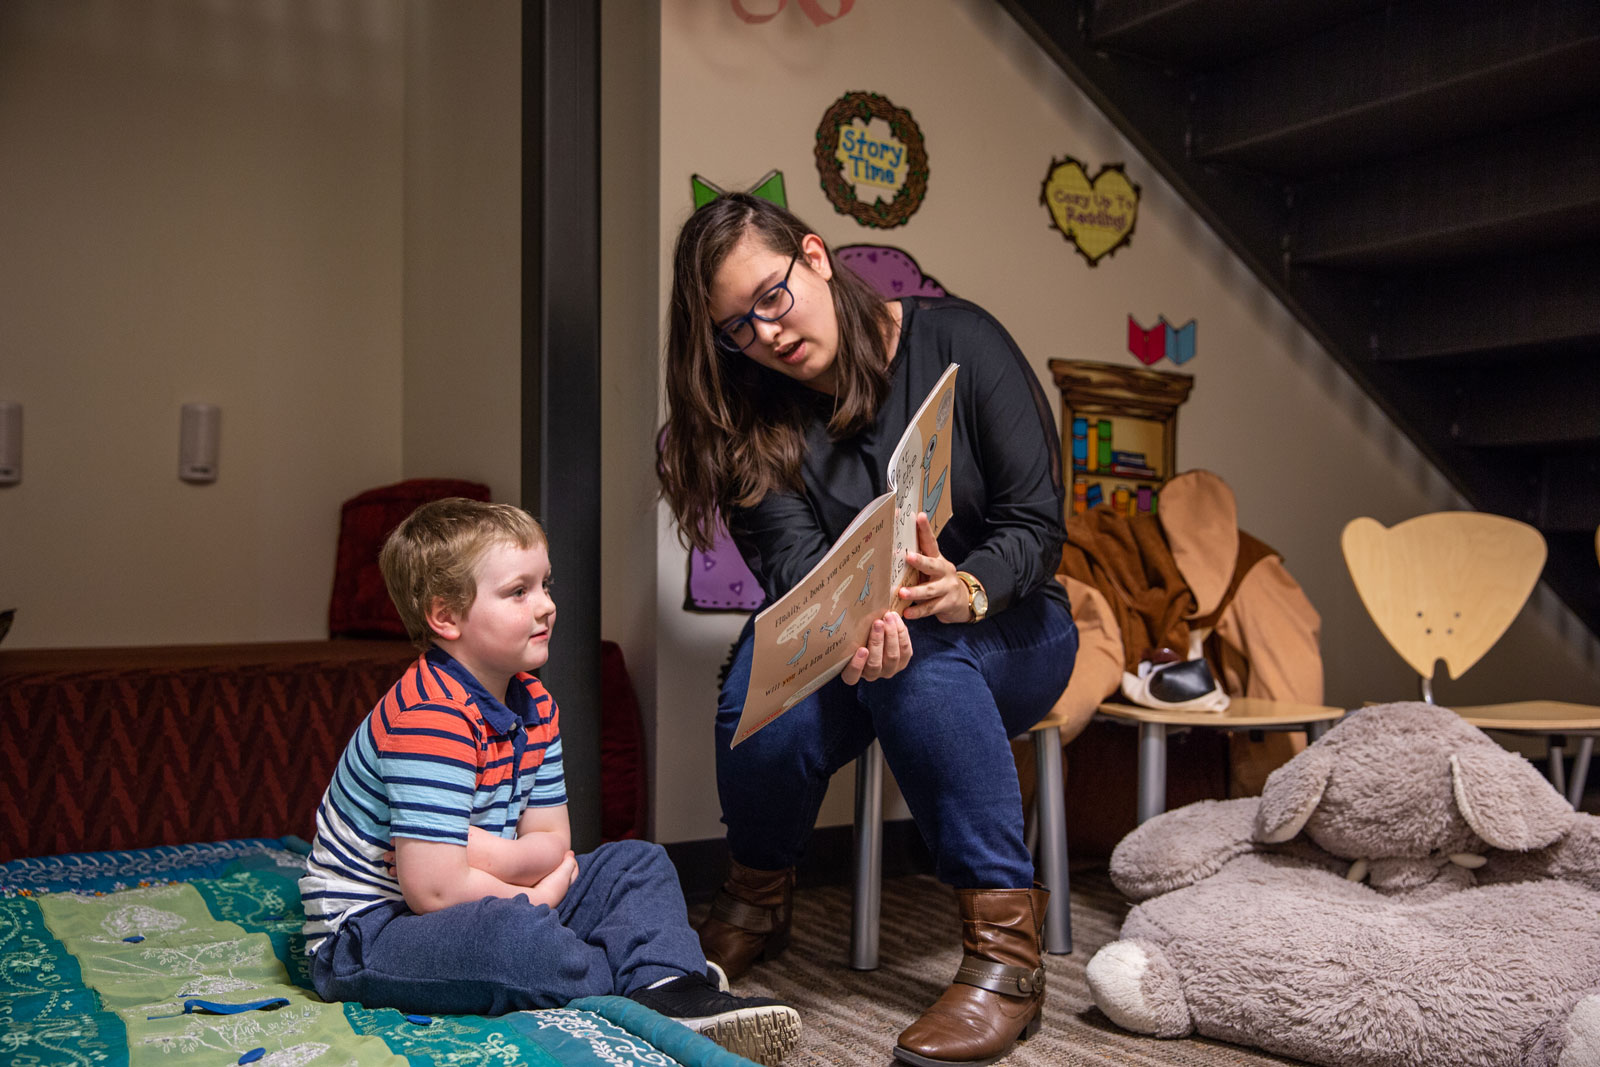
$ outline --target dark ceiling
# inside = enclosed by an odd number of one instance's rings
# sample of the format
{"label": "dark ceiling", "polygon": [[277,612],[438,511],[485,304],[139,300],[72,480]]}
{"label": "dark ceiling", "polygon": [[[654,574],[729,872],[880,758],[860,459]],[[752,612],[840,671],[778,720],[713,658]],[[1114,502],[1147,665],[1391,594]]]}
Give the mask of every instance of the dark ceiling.
{"label": "dark ceiling", "polygon": [[1600,0],[999,0],[1477,508],[1527,521],[1542,530],[1551,551],[1544,579],[1600,636],[1600,572],[1595,539],[1600,520]]}

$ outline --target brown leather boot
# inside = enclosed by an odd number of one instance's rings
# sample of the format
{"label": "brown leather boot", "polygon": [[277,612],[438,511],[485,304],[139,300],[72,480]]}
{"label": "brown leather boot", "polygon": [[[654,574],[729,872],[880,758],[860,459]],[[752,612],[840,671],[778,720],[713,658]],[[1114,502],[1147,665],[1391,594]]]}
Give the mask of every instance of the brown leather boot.
{"label": "brown leather boot", "polygon": [[730,980],[740,978],[757,960],[771,959],[788,946],[792,911],[792,895],[795,878],[794,868],[775,871],[759,871],[730,860],[730,874],[713,902],[709,915],[698,928],[700,943],[707,959],[721,967]]}
{"label": "brown leather boot", "polygon": [[952,984],[924,1014],[901,1034],[894,1052],[897,1059],[923,1067],[989,1064],[1007,1053],[1017,1040],[1029,1038],[1041,1023],[1046,974],[1041,964],[1042,928],[1049,891],[1036,889],[957,890],[957,899],[963,923],[963,959]]}

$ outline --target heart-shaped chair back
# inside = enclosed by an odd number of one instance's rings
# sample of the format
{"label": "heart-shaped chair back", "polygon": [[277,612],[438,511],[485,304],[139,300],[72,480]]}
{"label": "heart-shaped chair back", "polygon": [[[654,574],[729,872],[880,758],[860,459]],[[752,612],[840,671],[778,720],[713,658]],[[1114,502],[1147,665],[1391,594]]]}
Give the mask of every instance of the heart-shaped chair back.
{"label": "heart-shaped chair back", "polygon": [[1341,542],[1347,568],[1366,609],[1388,642],[1424,680],[1431,679],[1437,659],[1444,659],[1451,679],[1459,678],[1500,638],[1522,608],[1544,566],[1547,551],[1542,535],[1532,527],[1511,518],[1475,512],[1441,512],[1414,517],[1387,529],[1371,517],[1352,520],[1343,531]]}

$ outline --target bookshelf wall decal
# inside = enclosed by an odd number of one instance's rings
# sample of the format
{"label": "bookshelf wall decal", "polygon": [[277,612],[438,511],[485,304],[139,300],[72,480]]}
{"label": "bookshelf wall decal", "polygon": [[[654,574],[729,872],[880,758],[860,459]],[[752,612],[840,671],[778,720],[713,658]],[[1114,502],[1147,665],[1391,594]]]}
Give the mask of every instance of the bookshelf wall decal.
{"label": "bookshelf wall decal", "polygon": [[[1114,428],[1112,419],[1075,416],[1072,421],[1071,439],[1073,478],[1072,512],[1079,514],[1105,503],[1128,515],[1152,512],[1156,509],[1157,494],[1155,484],[1165,479],[1152,465],[1144,451],[1120,450],[1114,447]],[[1090,480],[1089,474],[1104,478],[1127,478],[1130,483],[1114,482],[1108,500],[1100,480]]]}

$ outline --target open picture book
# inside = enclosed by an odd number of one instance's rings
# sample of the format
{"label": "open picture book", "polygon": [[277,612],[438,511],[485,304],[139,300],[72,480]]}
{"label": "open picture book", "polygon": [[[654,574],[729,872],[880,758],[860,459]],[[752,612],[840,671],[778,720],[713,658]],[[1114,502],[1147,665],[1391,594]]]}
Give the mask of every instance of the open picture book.
{"label": "open picture book", "polygon": [[812,570],[787,594],[756,616],[752,668],[741,719],[731,744],[737,745],[840,673],[868,638],[873,621],[900,603],[895,591],[910,582],[912,568],[904,561],[907,550],[916,550],[916,515],[925,512],[936,537],[951,514],[950,450],[957,364],[951,364],[931,389],[892,453],[886,479],[889,490],[866,505]]}

